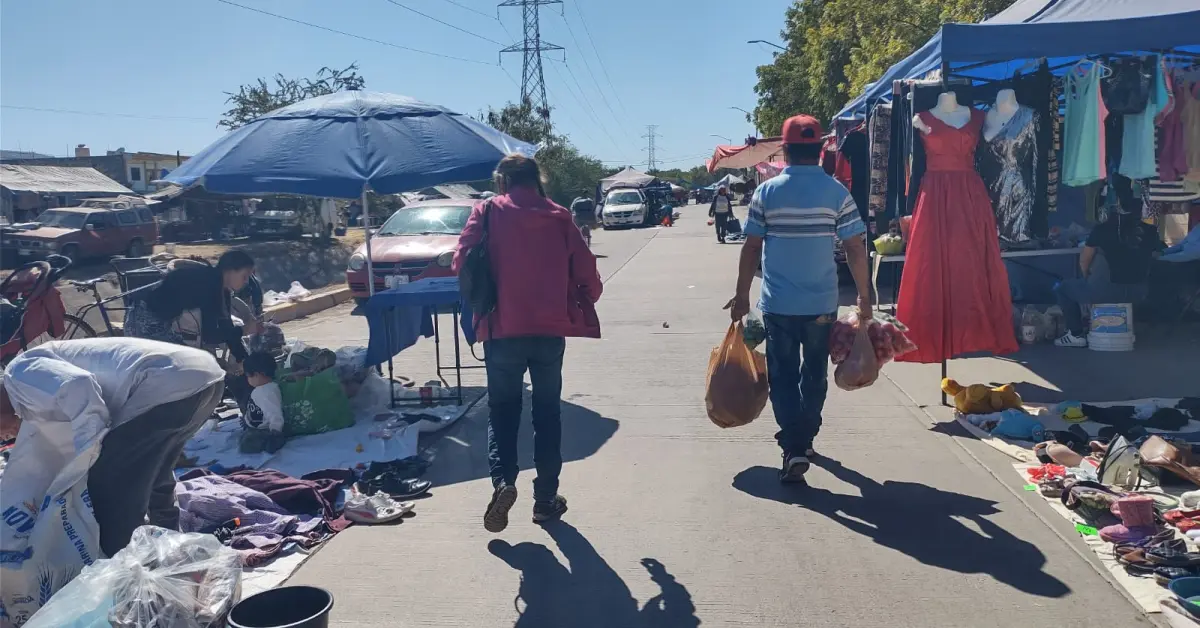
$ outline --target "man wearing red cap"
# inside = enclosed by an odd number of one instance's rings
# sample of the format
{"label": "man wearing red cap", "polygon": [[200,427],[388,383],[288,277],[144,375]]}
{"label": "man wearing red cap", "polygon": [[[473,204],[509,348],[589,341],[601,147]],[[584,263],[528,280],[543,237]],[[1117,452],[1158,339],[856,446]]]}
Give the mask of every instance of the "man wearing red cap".
{"label": "man wearing red cap", "polygon": [[784,122],[782,135],[788,166],[781,174],[762,183],[754,192],[745,229],[746,239],[742,249],[735,297],[726,306],[736,322],[750,311],[749,291],[761,260],[762,282],[760,304],[768,334],[767,353],[770,395],[779,430],[775,436],[784,453],[780,479],[784,482],[802,482],[814,453],[812,446],[822,422],[821,414],[828,387],[829,332],[838,310],[838,276],[834,253],[834,237],[842,241],[858,292],[857,305],[861,316],[870,316],[871,310],[864,223],[848,190],[819,167],[823,133],[820,123],[810,115],[797,115]]}

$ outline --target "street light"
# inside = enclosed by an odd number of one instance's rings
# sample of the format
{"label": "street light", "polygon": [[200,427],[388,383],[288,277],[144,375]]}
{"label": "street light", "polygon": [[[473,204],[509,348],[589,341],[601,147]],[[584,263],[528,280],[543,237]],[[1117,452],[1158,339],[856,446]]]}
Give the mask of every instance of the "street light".
{"label": "street light", "polygon": [[735,110],[741,111],[749,116],[750,116],[754,115],[752,113],[746,110],[739,107],[734,106],[730,106],[729,108]]}
{"label": "street light", "polygon": [[787,50],[786,48],[777,44],[768,41],[762,40],[750,40],[746,43],[752,44],[757,43],[765,44],[786,52]]}
{"label": "street light", "polygon": [[732,144],[733,143],[732,139],[731,139],[727,137],[715,134],[710,134],[710,136],[715,137],[722,139],[724,139],[728,144]]}

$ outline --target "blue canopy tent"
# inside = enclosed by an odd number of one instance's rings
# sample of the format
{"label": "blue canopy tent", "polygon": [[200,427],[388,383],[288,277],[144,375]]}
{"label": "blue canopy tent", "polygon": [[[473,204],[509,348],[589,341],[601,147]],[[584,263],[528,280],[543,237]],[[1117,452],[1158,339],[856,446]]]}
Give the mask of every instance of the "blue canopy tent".
{"label": "blue canopy tent", "polygon": [[861,118],[875,103],[891,100],[892,81],[920,77],[940,67],[944,76],[983,80],[1007,77],[1033,60],[1046,57],[1052,68],[1082,56],[1127,52],[1172,50],[1200,54],[1200,0],[1018,0],[1008,9],[978,24],[945,24],[924,46],[893,66],[837,114],[835,118]]}
{"label": "blue canopy tent", "polygon": [[[261,116],[209,145],[162,180],[185,188],[198,185],[211,192],[230,194],[289,194],[336,198],[362,198],[364,214],[368,216],[366,191],[388,194],[410,191],[444,183],[488,179],[501,158],[514,152],[532,156],[537,148],[464,115],[404,96],[366,91],[342,91],[301,101]],[[370,230],[368,218],[367,252],[368,290],[374,293]]]}

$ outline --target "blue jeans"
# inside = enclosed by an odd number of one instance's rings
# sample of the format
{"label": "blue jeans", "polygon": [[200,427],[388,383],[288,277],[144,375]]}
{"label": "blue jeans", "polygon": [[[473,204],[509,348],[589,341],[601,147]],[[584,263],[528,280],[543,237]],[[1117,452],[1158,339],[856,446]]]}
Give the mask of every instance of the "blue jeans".
{"label": "blue jeans", "polygon": [[490,415],[488,428],[489,466],[493,487],[502,484],[515,485],[518,473],[518,435],[521,421],[525,371],[529,371],[532,387],[532,420],[534,431],[534,459],[537,476],[534,481],[534,499],[545,501],[553,499],[557,494],[562,463],[561,450],[561,405],[562,367],[566,340],[561,337],[518,337],[492,340],[484,343]]}
{"label": "blue jeans", "polygon": [[767,331],[767,354],[770,397],[779,429],[775,438],[786,455],[802,455],[811,447],[822,423],[821,415],[828,389],[829,335],[836,313],[816,316],[789,316],[764,313],[764,321]]}

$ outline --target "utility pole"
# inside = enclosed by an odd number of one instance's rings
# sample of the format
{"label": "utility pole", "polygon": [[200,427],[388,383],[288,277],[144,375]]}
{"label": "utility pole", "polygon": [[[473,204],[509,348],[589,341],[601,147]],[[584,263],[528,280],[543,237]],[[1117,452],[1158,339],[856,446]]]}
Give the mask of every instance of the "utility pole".
{"label": "utility pole", "polygon": [[548,128],[550,124],[550,110],[547,100],[544,79],[541,52],[546,51],[564,50],[564,47],[541,41],[539,11],[540,5],[561,4],[562,0],[506,0],[497,7],[521,7],[523,14],[523,41],[502,49],[499,53],[523,52],[523,64],[521,88],[521,103],[530,103],[539,117],[543,118]]}
{"label": "utility pole", "polygon": [[646,149],[648,153],[647,162],[647,167],[648,173],[652,173],[653,171],[657,170],[657,166],[655,152],[655,142],[657,135],[656,130],[658,125],[647,125],[647,134],[641,137],[648,139],[648,144]]}

